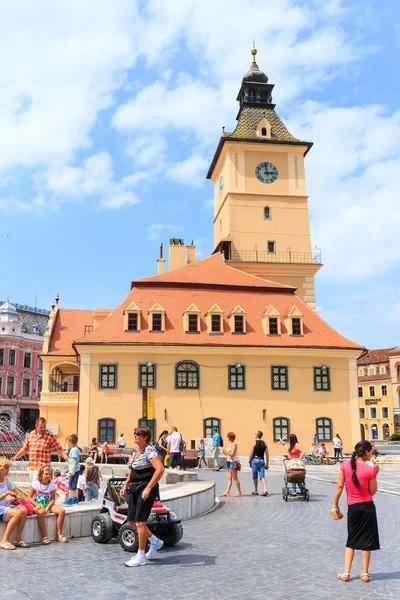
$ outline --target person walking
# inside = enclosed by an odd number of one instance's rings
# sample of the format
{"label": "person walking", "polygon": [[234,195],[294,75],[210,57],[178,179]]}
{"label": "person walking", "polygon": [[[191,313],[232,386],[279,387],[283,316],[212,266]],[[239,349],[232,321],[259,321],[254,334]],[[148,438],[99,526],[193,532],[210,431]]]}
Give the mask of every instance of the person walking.
{"label": "person walking", "polygon": [[[163,541],[154,536],[148,528],[147,523],[153,504],[159,493],[158,483],[164,472],[164,467],[160,460],[154,447],[150,445],[151,431],[149,427],[137,427],[134,432],[136,450],[133,455],[130,465],[130,471],[121,490],[121,497],[127,496],[128,506],[127,522],[138,531],[139,543],[138,553],[125,563],[127,567],[135,567],[145,565],[148,559],[153,558],[156,553],[164,545]],[[145,552],[147,539],[150,543],[150,547],[146,555]]]}
{"label": "person walking", "polygon": [[121,433],[120,436],[117,441],[117,444],[120,449],[124,449],[126,446],[126,442],[124,437],[124,433]]}
{"label": "person walking", "polygon": [[299,443],[296,435],[294,434],[290,434],[289,439],[289,444],[287,447],[284,441],[280,441],[286,447],[288,454],[288,459],[299,459],[303,457],[304,453]]}
{"label": "person walking", "polygon": [[167,455],[168,442],[167,441],[168,434],[168,430],[163,430],[160,435],[157,442],[154,445],[155,448],[162,463],[164,464],[165,458]]}
{"label": "person walking", "polygon": [[227,437],[229,444],[227,448],[223,447],[222,451],[227,459],[228,480],[227,485],[226,491],[219,495],[222,497],[230,495],[230,491],[232,484],[232,480],[234,481],[237,489],[237,492],[233,495],[236,497],[242,496],[240,483],[238,478],[238,474],[239,466],[238,447],[235,442],[236,436],[234,432],[228,432]]}
{"label": "person walking", "polygon": [[267,444],[262,440],[263,432],[259,430],[255,435],[256,436],[255,441],[250,451],[249,459],[249,463],[252,469],[252,477],[254,488],[252,495],[258,495],[258,479],[260,479],[263,485],[263,496],[267,496],[268,494],[265,475],[265,470],[268,470],[269,466],[269,453]]}
{"label": "person walking", "polygon": [[370,581],[369,570],[371,551],[380,549],[378,525],[375,506],[373,498],[377,491],[377,475],[379,471],[379,466],[370,464],[373,449],[370,441],[361,441],[356,444],[350,460],[345,461],[341,463],[337,485],[334,493],[333,506],[332,510],[339,511],[339,501],[345,486],[346,489],[348,509],[347,518],[347,525],[348,535],[344,555],[344,567],[343,572],[338,574],[338,578],[345,582],[349,581],[352,564],[355,550],[362,550],[362,572],[359,578],[365,582]]}
{"label": "person walking", "polygon": [[96,466],[92,457],[88,457],[85,462],[86,462],[86,501],[97,500],[99,495],[100,479],[100,474],[99,467]]}
{"label": "person walking", "polygon": [[343,451],[343,443],[338,433],[336,433],[336,435],[333,439],[334,454],[334,458],[343,458],[342,449]]}
{"label": "person walking", "polygon": [[185,447],[185,441],[182,436],[178,431],[176,427],[171,427],[171,434],[167,438],[167,453],[170,457],[169,462],[169,468],[180,470],[182,463],[182,452]]}
{"label": "person walking", "polygon": [[212,445],[212,453],[214,461],[214,471],[220,471],[221,467],[219,458],[220,454],[220,450],[223,446],[223,442],[221,434],[218,431],[218,427],[213,427],[211,431],[213,432]]}
{"label": "person walking", "polygon": [[207,464],[205,459],[206,451],[206,446],[203,438],[199,442],[197,449],[199,454],[198,455],[198,461],[197,466],[194,468],[197,469],[201,468],[202,461],[204,463],[204,467],[207,468]]}
{"label": "person walking", "polygon": [[37,480],[38,472],[40,468],[51,464],[51,452],[56,453],[61,456],[64,460],[68,462],[68,456],[51,431],[46,428],[46,419],[39,417],[36,421],[34,430],[27,434],[21,448],[14,457],[10,461],[14,462],[29,452],[29,468],[31,472],[31,482]]}

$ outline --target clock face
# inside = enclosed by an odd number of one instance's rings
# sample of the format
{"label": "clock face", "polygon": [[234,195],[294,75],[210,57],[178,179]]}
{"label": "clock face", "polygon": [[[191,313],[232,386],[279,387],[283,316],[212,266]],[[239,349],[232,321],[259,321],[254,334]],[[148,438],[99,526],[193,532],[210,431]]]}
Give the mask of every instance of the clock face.
{"label": "clock face", "polygon": [[221,198],[223,193],[224,187],[224,179],[222,175],[219,180],[219,192]]}
{"label": "clock face", "polygon": [[257,178],[261,183],[269,184],[273,183],[277,180],[279,175],[277,167],[271,163],[267,162],[262,162],[256,167],[255,172]]}

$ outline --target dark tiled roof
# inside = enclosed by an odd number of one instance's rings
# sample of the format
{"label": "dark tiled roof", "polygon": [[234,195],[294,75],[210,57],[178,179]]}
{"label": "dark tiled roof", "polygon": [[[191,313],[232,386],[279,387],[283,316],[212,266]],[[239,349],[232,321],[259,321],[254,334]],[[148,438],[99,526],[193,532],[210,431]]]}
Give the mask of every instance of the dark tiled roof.
{"label": "dark tiled roof", "polygon": [[[274,144],[285,143],[291,145],[295,145],[308,146],[305,155],[312,146],[312,142],[303,141],[296,138],[290,133],[282,121],[274,110],[260,107],[248,106],[244,106],[240,113],[237,125],[234,132],[225,132],[221,138],[217,148],[207,175],[210,179],[223,146],[226,141],[247,141],[265,144]],[[262,138],[258,136],[256,131],[259,124],[264,118],[271,124],[271,138]]]}
{"label": "dark tiled roof", "polygon": [[[44,336],[45,331],[48,323],[49,316],[45,314],[41,314],[33,312],[18,310],[17,308],[18,319],[21,324],[23,324],[26,333],[40,336]],[[34,330],[34,326],[38,327],[39,333]]]}
{"label": "dark tiled roof", "polygon": [[385,349],[369,350],[358,359],[357,363],[359,366],[372,364],[389,363],[389,350],[393,350],[390,347],[389,349]]}

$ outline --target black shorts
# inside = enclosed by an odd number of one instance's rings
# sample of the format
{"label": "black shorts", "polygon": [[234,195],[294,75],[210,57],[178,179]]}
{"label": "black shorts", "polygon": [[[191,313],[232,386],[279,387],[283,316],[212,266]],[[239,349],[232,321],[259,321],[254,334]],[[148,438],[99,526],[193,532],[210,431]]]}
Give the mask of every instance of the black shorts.
{"label": "black shorts", "polygon": [[159,487],[157,483],[151,490],[148,499],[144,500],[142,497],[142,493],[147,485],[145,484],[135,486],[132,492],[127,493],[127,501],[128,507],[127,520],[130,522],[147,522],[149,516],[151,512],[154,502],[159,495]]}
{"label": "black shorts", "polygon": [[169,466],[172,468],[179,466],[181,466],[182,460],[181,452],[172,452],[170,453]]}

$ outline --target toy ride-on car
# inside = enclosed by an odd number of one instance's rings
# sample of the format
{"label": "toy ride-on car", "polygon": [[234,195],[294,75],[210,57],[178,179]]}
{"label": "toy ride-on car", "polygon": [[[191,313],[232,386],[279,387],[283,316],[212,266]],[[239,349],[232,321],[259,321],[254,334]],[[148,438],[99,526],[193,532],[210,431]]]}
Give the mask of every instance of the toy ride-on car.
{"label": "toy ride-on car", "polygon": [[[111,477],[108,481],[100,513],[92,519],[91,530],[93,540],[98,543],[107,543],[116,536],[122,548],[128,552],[138,552],[138,531],[127,523],[127,516],[128,506],[120,496],[120,491],[126,478]],[[155,501],[147,523],[149,530],[160,539],[163,540],[165,546],[173,546],[181,540],[183,533],[181,522],[176,515],[160,502]]]}

